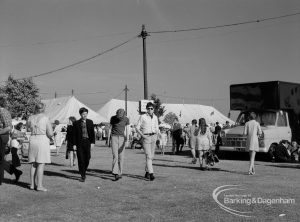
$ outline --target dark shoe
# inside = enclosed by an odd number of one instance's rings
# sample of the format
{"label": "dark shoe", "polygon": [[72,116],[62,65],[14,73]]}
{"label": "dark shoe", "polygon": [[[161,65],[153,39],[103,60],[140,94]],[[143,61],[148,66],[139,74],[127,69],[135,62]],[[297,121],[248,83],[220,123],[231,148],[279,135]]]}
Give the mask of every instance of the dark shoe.
{"label": "dark shoe", "polygon": [[148,172],[145,173],[145,178],[148,179],[150,179],[150,176]]}
{"label": "dark shoe", "polygon": [[82,177],[78,180],[81,182],[85,182],[85,177]]}
{"label": "dark shoe", "polygon": [[19,170],[15,172],[15,178],[16,176],[15,180],[16,184],[19,180],[19,179],[23,172]]}
{"label": "dark shoe", "polygon": [[153,181],[155,178],[152,172],[150,175],[150,181]]}
{"label": "dark shoe", "polygon": [[121,178],[120,177],[117,173],[115,176],[115,181],[117,181]]}

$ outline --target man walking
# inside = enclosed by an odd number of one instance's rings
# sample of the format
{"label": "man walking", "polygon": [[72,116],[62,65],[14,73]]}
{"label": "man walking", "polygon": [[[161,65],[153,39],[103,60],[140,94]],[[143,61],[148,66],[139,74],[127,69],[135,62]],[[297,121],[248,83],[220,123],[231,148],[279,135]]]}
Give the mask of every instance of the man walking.
{"label": "man walking", "polygon": [[92,120],[88,119],[87,120],[88,110],[83,107],[79,109],[79,113],[81,117],[80,119],[75,122],[74,121],[74,126],[73,131],[74,129],[73,138],[74,150],[77,150],[77,156],[78,162],[79,172],[81,176],[80,182],[85,182],[86,177],[86,173],[89,163],[91,156],[91,148],[93,148],[95,143],[95,138],[94,125]]}
{"label": "man walking", "polygon": [[10,175],[15,174],[15,182],[19,182],[18,181],[22,173],[23,172],[17,169],[11,164],[5,160],[5,148],[9,140],[9,134],[12,129],[12,120],[9,111],[4,108],[2,108],[6,106],[6,99],[2,97],[0,99],[0,126],[1,124],[0,131],[0,184],[1,186],[4,176],[4,170],[8,172]]}
{"label": "man walking", "polygon": [[116,181],[122,178],[123,165],[123,161],[125,149],[125,144],[128,140],[129,131],[130,130],[125,128],[129,125],[129,120],[125,115],[125,110],[123,109],[118,109],[115,116],[112,116],[110,120],[111,127],[112,149],[113,160],[112,167],[112,173],[115,177],[115,181]]}
{"label": "man walking", "polygon": [[146,114],[141,115],[141,116],[137,124],[136,129],[143,139],[143,146],[146,158],[146,165],[145,169],[146,173],[145,174],[145,178],[150,179],[151,182],[155,179],[153,169],[152,162],[154,157],[156,145],[157,135],[159,131],[158,124],[158,119],[156,115],[154,113],[154,104],[150,102],[148,102],[146,106],[147,112]]}

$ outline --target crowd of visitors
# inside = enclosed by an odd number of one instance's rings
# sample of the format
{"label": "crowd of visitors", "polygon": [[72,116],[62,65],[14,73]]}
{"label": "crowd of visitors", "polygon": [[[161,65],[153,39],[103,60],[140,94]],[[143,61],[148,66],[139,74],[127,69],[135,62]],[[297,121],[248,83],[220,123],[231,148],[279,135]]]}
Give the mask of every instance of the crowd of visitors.
{"label": "crowd of visitors", "polygon": [[[217,154],[222,143],[221,134],[222,128],[218,122],[209,126],[204,118],[200,118],[198,123],[196,119],[182,127],[177,118],[174,119],[174,123],[170,128],[159,126],[158,119],[154,112],[154,104],[150,102],[146,106],[147,112],[141,115],[136,125],[131,125],[127,117],[124,109],[117,109],[116,115],[112,116],[108,124],[98,125],[94,125],[93,121],[88,118],[88,110],[85,108],[79,108],[80,119],[76,120],[74,116],[69,117],[69,122],[67,127],[61,125],[59,121],[55,120],[52,126],[49,119],[44,113],[45,105],[41,103],[37,104],[35,114],[29,117],[26,125],[20,123],[13,127],[10,114],[5,107],[0,107],[0,186],[3,180],[4,171],[15,175],[15,181],[18,181],[23,172],[17,168],[21,166],[21,162],[18,154],[23,145],[22,141],[26,140],[26,134],[23,129],[25,126],[30,134],[28,154],[28,161],[31,165],[30,172],[30,190],[47,191],[43,183],[43,179],[45,164],[51,163],[50,152],[50,142],[52,139],[58,156],[62,144],[66,141],[66,159],[70,159],[70,167],[74,167],[77,158],[80,177],[79,181],[85,182],[86,178],[86,172],[88,168],[91,157],[91,149],[94,147],[96,140],[105,140],[106,145],[112,148],[112,172],[116,181],[122,178],[124,162],[125,148],[129,146],[129,140],[132,148],[138,145],[144,150],[145,156],[145,178],[152,182],[155,178],[154,173],[153,163],[156,147],[160,150],[162,155],[164,155],[168,143],[172,144],[172,150],[171,154],[176,155],[181,153],[184,147],[190,147],[192,159],[191,163],[196,165],[198,157],[201,170],[210,170],[209,166],[214,162],[218,162]],[[258,142],[262,132],[260,125],[256,120],[256,114],[252,111],[249,116],[250,120],[244,124],[244,134],[247,138],[246,147],[250,154],[249,175],[255,175],[255,156],[259,146]],[[286,139],[275,145],[268,151],[273,160],[277,162],[286,162],[299,161],[300,148],[295,140],[290,144]],[[11,163],[5,159],[5,150],[9,145],[12,159]],[[226,122],[222,129],[227,129],[231,126]],[[212,152],[213,145],[215,145],[215,152]],[[5,100],[0,102],[5,105]]]}

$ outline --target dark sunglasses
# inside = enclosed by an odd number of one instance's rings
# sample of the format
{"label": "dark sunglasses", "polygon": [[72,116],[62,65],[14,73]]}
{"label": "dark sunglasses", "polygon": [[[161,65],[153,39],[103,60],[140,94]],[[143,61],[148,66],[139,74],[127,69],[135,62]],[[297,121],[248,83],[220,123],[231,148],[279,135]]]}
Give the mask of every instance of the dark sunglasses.
{"label": "dark sunglasses", "polygon": [[154,110],[154,108],[152,107],[148,107],[147,110]]}

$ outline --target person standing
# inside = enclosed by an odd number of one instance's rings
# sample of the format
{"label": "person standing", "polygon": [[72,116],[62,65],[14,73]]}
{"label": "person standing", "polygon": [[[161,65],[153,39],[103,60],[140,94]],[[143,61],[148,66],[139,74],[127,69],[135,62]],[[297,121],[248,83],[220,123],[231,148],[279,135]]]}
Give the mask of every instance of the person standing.
{"label": "person standing", "polygon": [[[28,159],[31,164],[30,175],[31,184],[30,185],[30,189],[34,191],[35,187],[37,191],[48,191],[43,185],[43,181],[44,167],[46,163],[51,163],[50,150],[50,141],[49,139],[53,136],[53,132],[51,124],[48,117],[43,113],[45,109],[45,105],[43,103],[39,103],[36,107],[36,114],[29,117],[27,123],[27,128],[31,133],[29,144],[29,151]],[[35,183],[37,180],[37,186]]]}
{"label": "person standing", "polygon": [[54,143],[56,147],[57,157],[59,154],[59,152],[62,145],[63,140],[62,135],[62,126],[61,128],[59,120],[55,120],[54,123],[55,124],[54,129]]}
{"label": "person standing", "polygon": [[215,149],[215,154],[219,155],[218,154],[219,152],[219,148],[222,143],[221,136],[221,131],[222,129],[220,125],[219,126],[219,122],[216,122],[216,124],[214,132]]}
{"label": "person standing", "polygon": [[75,166],[76,152],[73,147],[73,132],[74,134],[73,126],[76,119],[74,116],[70,116],[72,117],[69,117],[69,123],[67,127],[67,131],[66,138],[67,143],[66,158],[67,156],[70,160],[70,165],[71,167]]}
{"label": "person standing", "polygon": [[115,177],[115,181],[116,181],[122,178],[123,168],[125,145],[128,140],[129,136],[129,129],[126,127],[129,126],[129,120],[125,115],[125,110],[123,109],[118,109],[115,116],[112,116],[110,120],[111,130],[111,143],[113,159],[112,166],[112,173]]}
{"label": "person standing", "polygon": [[251,175],[255,174],[255,167],[254,169],[255,161],[255,157],[256,153],[259,149],[259,147],[258,136],[262,135],[262,131],[260,125],[255,119],[256,119],[256,115],[255,112],[251,112],[249,116],[249,121],[245,123],[244,132],[243,134],[247,136],[246,147],[247,150],[249,150],[250,156],[250,164],[248,174]]}
{"label": "person standing", "polygon": [[189,148],[191,149],[192,159],[192,164],[196,164],[197,163],[196,152],[195,152],[197,133],[198,132],[197,121],[198,120],[194,119],[192,121],[192,125],[188,127],[186,132],[188,136],[189,140],[188,145],[189,143]]}
{"label": "person standing", "polygon": [[168,137],[166,131],[166,129],[162,127],[160,130],[159,134],[158,135],[159,143],[159,147],[161,151],[161,154],[164,155],[165,149],[166,146],[168,141]]}
{"label": "person standing", "polygon": [[212,146],[212,135],[210,130],[204,118],[200,118],[199,121],[199,127],[196,140],[196,149],[198,150],[199,154],[200,169],[203,170],[209,170],[208,166],[207,165],[207,160],[205,155],[204,155],[206,151],[208,151]]}
{"label": "person standing", "polygon": [[82,182],[85,182],[86,176],[86,172],[89,165],[89,163],[91,156],[91,148],[93,148],[95,143],[95,139],[94,126],[93,121],[89,119],[87,119],[88,111],[86,108],[83,107],[79,109],[79,113],[81,117],[80,119],[75,122],[74,121],[74,125],[73,130],[74,130],[73,137],[73,147],[75,151],[76,149],[77,155],[79,172],[81,176],[80,180],[78,181]]}
{"label": "person standing", "polygon": [[6,105],[7,100],[3,97],[1,97],[0,100],[0,125],[3,125],[0,129],[0,184],[1,186],[4,176],[4,170],[8,172],[10,175],[15,174],[15,182],[18,182],[19,179],[23,172],[17,169],[11,164],[5,160],[5,147],[6,147],[9,140],[9,134],[12,129],[12,121],[11,116],[8,110],[4,108]]}
{"label": "person standing", "polygon": [[155,179],[154,174],[152,163],[155,153],[156,143],[157,139],[157,135],[159,131],[158,124],[158,119],[156,115],[154,113],[154,104],[150,102],[148,102],[146,106],[147,112],[140,117],[137,124],[136,129],[143,139],[143,146],[145,154],[146,160],[145,174],[145,178],[150,179],[151,182]]}
{"label": "person standing", "polygon": [[172,130],[172,151],[174,155],[176,149],[176,154],[179,154],[180,150],[180,146],[182,150],[182,148],[184,144],[184,141],[182,136],[183,130],[181,124],[179,122],[177,117],[175,117],[174,120]]}

